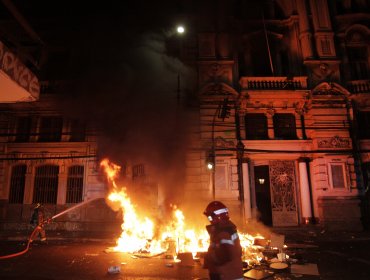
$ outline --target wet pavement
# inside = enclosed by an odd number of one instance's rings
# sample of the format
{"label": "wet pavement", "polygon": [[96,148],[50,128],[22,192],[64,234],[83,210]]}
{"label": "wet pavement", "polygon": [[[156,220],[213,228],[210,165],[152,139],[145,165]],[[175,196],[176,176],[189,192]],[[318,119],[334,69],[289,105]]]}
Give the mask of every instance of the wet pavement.
{"label": "wet pavement", "polygon": [[[202,268],[201,260],[183,263],[175,262],[164,254],[156,256],[138,255],[112,252],[114,241],[110,240],[87,238],[64,238],[60,236],[49,236],[48,245],[34,244],[22,255],[6,259],[0,259],[0,279],[5,280],[22,279],[26,280],[93,279],[131,280],[188,279],[207,279],[207,271]],[[289,257],[287,268],[270,268],[271,260],[274,256],[274,250],[265,250],[266,261],[259,265],[255,265],[245,268],[246,272],[250,270],[248,276],[257,279],[264,276],[264,279],[326,279],[330,280],[339,279],[370,279],[370,232],[329,232],[306,229],[301,230],[281,230],[278,234],[284,234],[287,247],[283,250]],[[23,251],[26,247],[26,240],[0,240],[0,251],[2,256]],[[116,273],[110,273],[114,266],[118,267]]]}

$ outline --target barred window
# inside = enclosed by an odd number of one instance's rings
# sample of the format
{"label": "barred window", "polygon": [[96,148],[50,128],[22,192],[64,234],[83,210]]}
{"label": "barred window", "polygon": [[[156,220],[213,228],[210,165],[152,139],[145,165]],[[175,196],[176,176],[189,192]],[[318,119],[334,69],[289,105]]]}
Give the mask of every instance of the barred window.
{"label": "barred window", "polygon": [[41,119],[39,135],[39,142],[57,142],[61,141],[63,121],[61,117],[42,117]]}
{"label": "barred window", "polygon": [[31,126],[31,118],[29,117],[19,117],[17,120],[16,130],[16,134],[15,141],[18,142],[28,142],[30,138]]}
{"label": "barred window", "polygon": [[246,139],[249,140],[259,140],[268,139],[268,132],[267,119],[265,115],[263,114],[253,113],[249,113],[245,115],[245,121]]}
{"label": "barred window", "polygon": [[285,140],[293,139],[297,139],[296,130],[296,126],[295,121],[296,123],[295,116],[292,114],[274,114],[273,118],[274,128],[275,139],[287,139]]}
{"label": "barred window", "polygon": [[56,204],[57,200],[58,186],[58,182],[59,166],[51,165],[44,165],[36,168],[36,172],[35,179],[34,188],[33,203],[45,203]]}
{"label": "barred window", "polygon": [[24,192],[25,184],[25,179],[27,167],[26,165],[17,165],[12,168],[10,184],[9,201],[9,203],[23,203]]}
{"label": "barred window", "polygon": [[82,201],[83,187],[84,166],[72,166],[68,169],[67,190],[66,199],[66,203],[78,203]]}
{"label": "barred window", "polygon": [[134,166],[133,167],[133,178],[138,177],[146,176],[145,175],[144,165],[143,164],[139,164]]}

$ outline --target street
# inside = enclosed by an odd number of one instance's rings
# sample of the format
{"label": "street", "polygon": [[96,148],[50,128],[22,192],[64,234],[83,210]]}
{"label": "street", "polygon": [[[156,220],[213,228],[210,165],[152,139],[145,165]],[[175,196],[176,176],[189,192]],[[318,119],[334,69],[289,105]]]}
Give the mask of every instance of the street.
{"label": "street", "polygon": [[[35,243],[31,245],[29,250],[20,256],[0,260],[0,279],[7,280],[22,279],[26,280],[91,279],[137,280],[162,279],[207,279],[207,271],[201,267],[201,261],[194,261],[185,265],[168,258],[164,255],[150,257],[142,255],[112,252],[113,243],[102,241],[55,240],[51,239],[48,244],[44,245]],[[310,264],[317,266],[319,275],[300,273],[293,273],[290,268],[282,270],[272,269],[266,264],[256,265],[253,269],[269,271],[269,275],[263,279],[320,279],[331,280],[370,279],[370,237],[368,232],[357,233],[313,233],[308,231],[286,232],[287,243],[286,253],[299,264]],[[25,247],[25,241],[4,241],[0,241],[2,256],[22,251]],[[116,273],[109,273],[108,269],[114,266],[119,266],[120,270]]]}

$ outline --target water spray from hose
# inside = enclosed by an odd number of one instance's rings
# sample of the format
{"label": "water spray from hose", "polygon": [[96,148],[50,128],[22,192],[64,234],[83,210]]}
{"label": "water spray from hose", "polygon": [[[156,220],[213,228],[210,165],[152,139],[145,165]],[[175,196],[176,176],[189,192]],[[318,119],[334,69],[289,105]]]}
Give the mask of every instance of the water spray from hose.
{"label": "water spray from hose", "polygon": [[[95,199],[91,199],[78,204],[59,213],[46,220],[43,224],[50,223],[51,221],[52,220],[69,212],[86,204],[101,198],[93,198]],[[22,251],[8,255],[2,256],[0,256],[0,260],[14,257],[19,256],[25,253],[29,250],[30,244],[32,241],[31,237],[32,237],[40,225],[39,225],[35,227],[28,239],[28,241],[25,249]]]}

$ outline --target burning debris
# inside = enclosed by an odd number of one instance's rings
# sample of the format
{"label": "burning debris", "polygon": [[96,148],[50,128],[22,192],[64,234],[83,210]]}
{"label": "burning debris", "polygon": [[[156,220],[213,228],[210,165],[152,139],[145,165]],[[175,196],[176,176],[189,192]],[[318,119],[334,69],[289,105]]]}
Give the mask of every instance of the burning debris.
{"label": "burning debris", "polygon": [[[207,250],[209,245],[208,233],[205,229],[201,230],[196,230],[187,226],[183,212],[175,205],[171,205],[172,213],[171,219],[166,224],[156,225],[150,218],[139,216],[124,187],[118,187],[115,180],[120,170],[119,166],[106,159],[101,162],[101,167],[103,167],[109,181],[112,185],[112,189],[108,196],[109,201],[118,204],[123,213],[122,232],[116,243],[115,247],[109,249],[109,252],[121,252],[130,253],[132,258],[149,258],[161,256],[168,260],[165,265],[170,268],[176,263],[182,263],[187,266],[197,262],[202,263],[204,254]],[[290,264],[300,265],[296,259],[290,258],[286,251],[287,247],[284,244],[284,235],[271,234],[270,241],[261,235],[253,236],[249,234],[238,232],[243,252],[242,257],[244,276],[251,279],[260,279],[271,276],[278,272],[285,272]]]}

